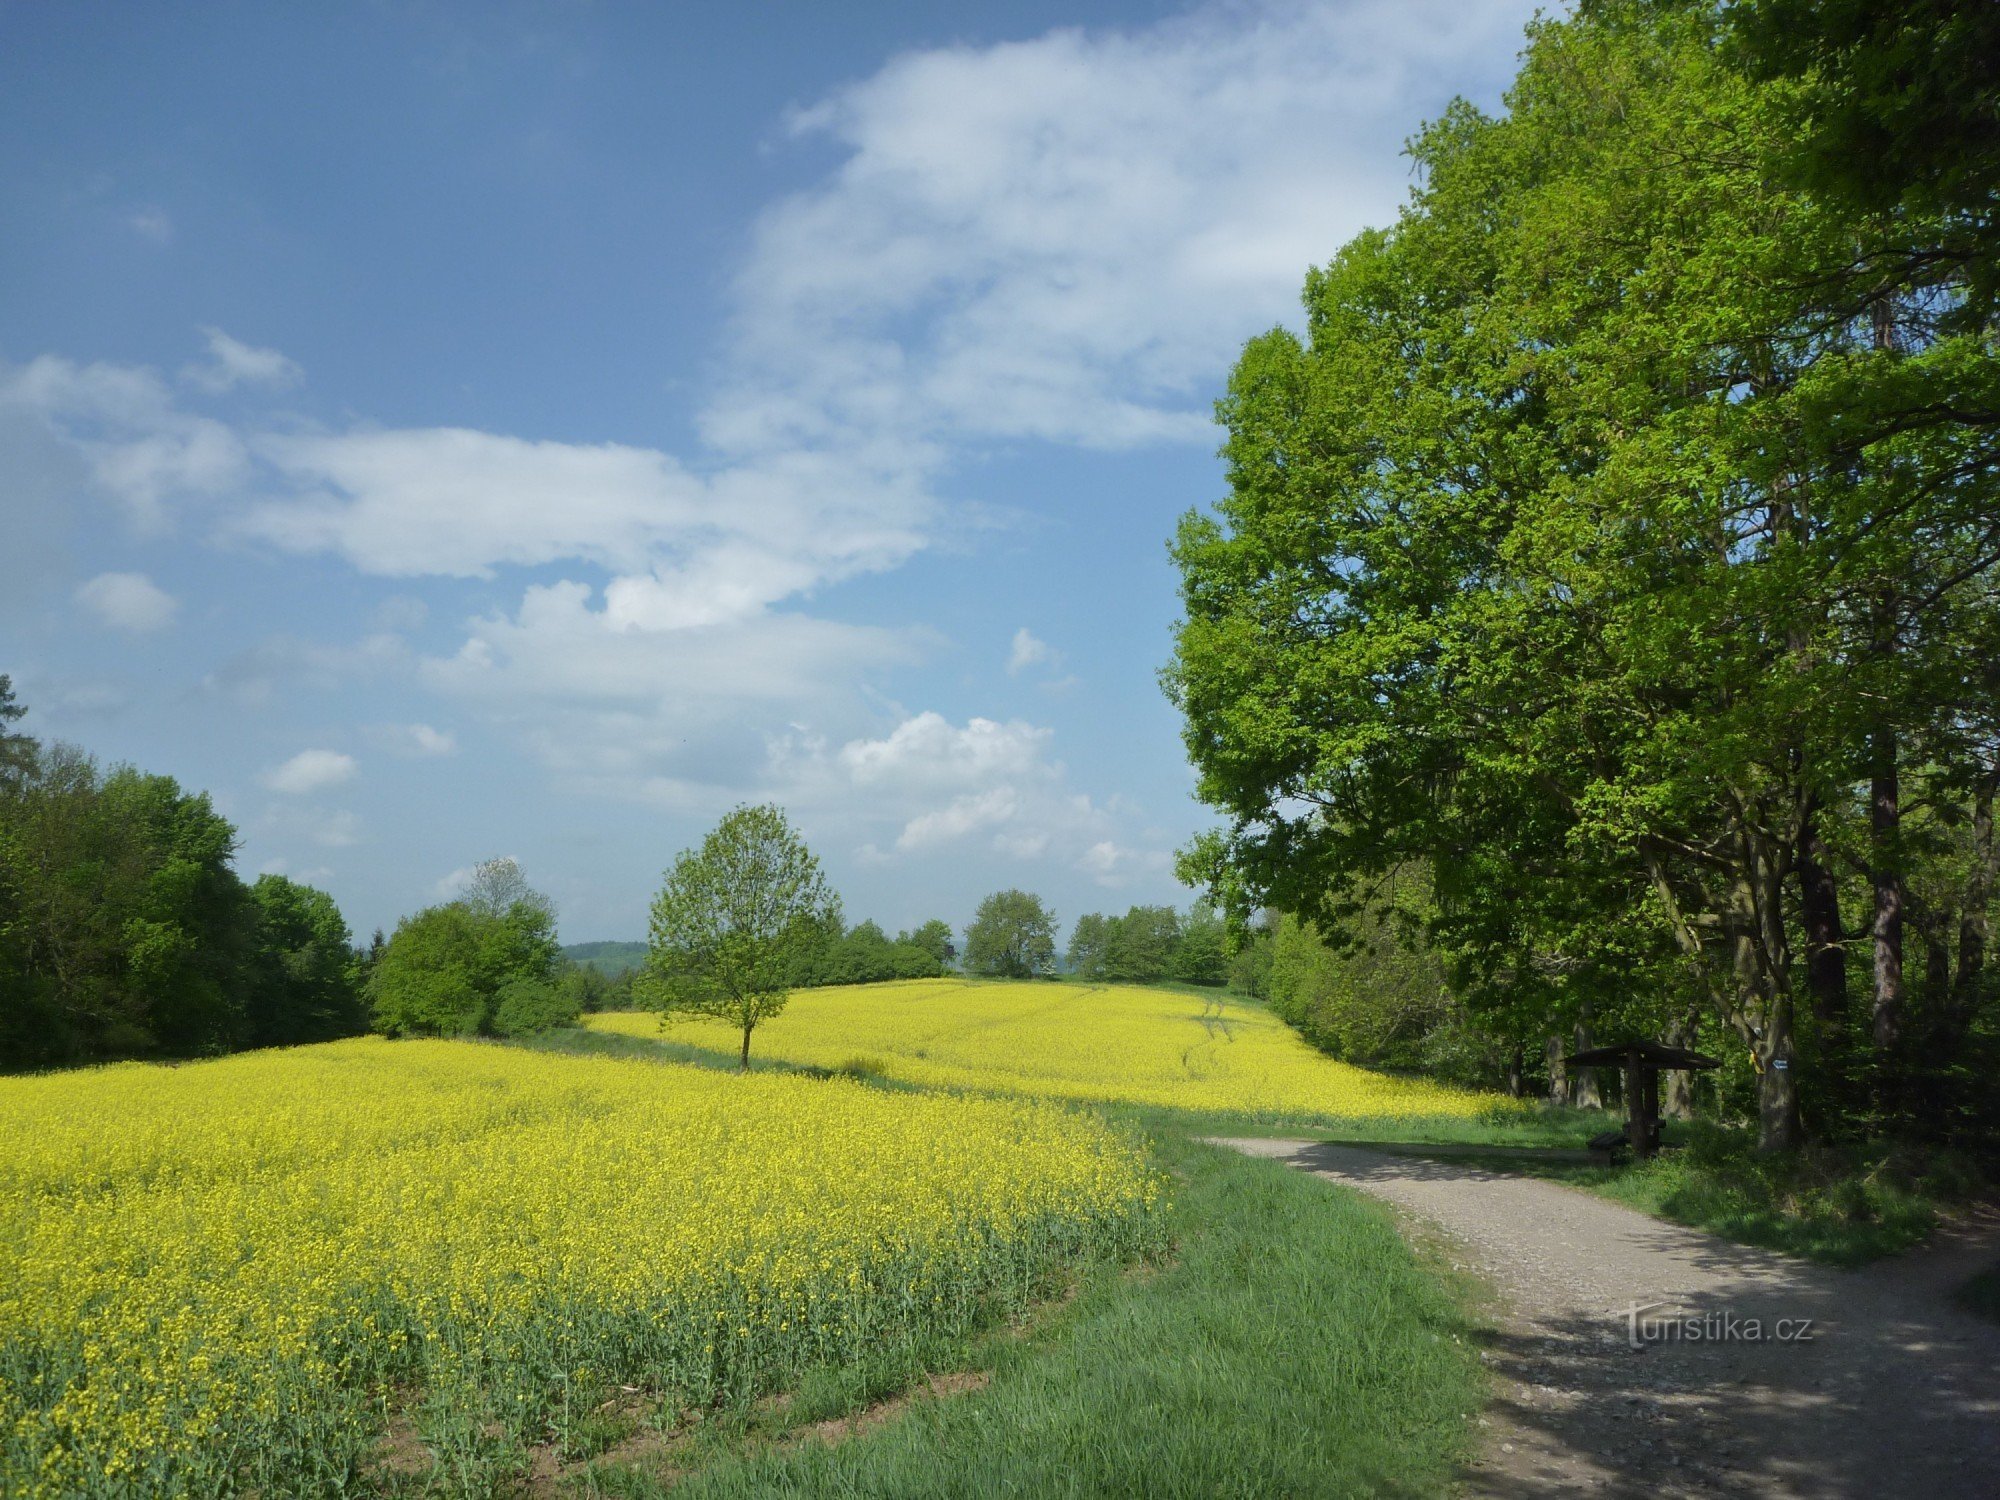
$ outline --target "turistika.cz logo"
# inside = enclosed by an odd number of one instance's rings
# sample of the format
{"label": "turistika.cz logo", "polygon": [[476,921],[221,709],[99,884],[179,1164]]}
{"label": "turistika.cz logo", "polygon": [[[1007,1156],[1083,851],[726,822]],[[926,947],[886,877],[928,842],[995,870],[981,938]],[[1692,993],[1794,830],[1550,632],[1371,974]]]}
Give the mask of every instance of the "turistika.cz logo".
{"label": "turistika.cz logo", "polygon": [[1658,1342],[1770,1342],[1793,1343],[1813,1341],[1814,1318],[1781,1318],[1768,1320],[1724,1310],[1699,1313],[1674,1310],[1662,1313],[1655,1310],[1668,1306],[1658,1302],[1647,1304],[1633,1304],[1615,1314],[1625,1323],[1629,1345],[1636,1350]]}

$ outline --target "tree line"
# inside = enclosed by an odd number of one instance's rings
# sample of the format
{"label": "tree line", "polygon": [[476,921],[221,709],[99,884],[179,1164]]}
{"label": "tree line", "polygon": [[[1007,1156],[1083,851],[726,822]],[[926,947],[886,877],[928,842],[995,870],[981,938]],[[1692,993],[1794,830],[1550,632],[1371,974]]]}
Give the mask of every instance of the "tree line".
{"label": "tree line", "polygon": [[328,894],[273,873],[246,884],[232,869],[237,834],[204,794],[186,792],[173,778],[118,765],[107,769],[73,745],[42,745],[14,727],[25,712],[6,674],[0,676],[0,1069],[61,1067],[113,1058],[180,1056],[329,1039],[365,1029],[368,1019],[348,927]]}
{"label": "tree line", "polygon": [[1226,821],[1184,855],[1183,872],[1242,915],[1268,907],[1340,953],[1398,927],[1444,982],[1455,1015],[1510,1072],[1560,1076],[1562,1055],[1587,1035],[1657,1035],[1724,1056],[1724,1090],[1754,1116],[1765,1149],[1879,1130],[2000,1140],[1989,1077],[2000,1058],[1993,952],[2000,741],[2000,367],[1998,362],[2000,112],[1983,69],[2000,53],[2000,7],[1950,2],[1593,0],[1568,19],[1537,21],[1503,116],[1456,103],[1412,143],[1419,186],[1393,227],[1360,235],[1305,278],[1305,336],[1278,329],[1247,345],[1221,402],[1229,490],[1213,513],[1186,516],[1174,545],[1186,610],[1165,684],[1182,712],[1202,796]]}

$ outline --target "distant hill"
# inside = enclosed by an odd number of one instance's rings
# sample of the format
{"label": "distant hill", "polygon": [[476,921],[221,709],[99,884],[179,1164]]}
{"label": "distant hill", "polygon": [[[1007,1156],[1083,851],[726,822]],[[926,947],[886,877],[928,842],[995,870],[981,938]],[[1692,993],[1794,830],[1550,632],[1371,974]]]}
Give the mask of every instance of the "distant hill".
{"label": "distant hill", "polygon": [[561,949],[562,956],[570,961],[595,968],[609,977],[616,977],[639,966],[646,954],[648,944],[641,942],[602,941],[568,945]]}

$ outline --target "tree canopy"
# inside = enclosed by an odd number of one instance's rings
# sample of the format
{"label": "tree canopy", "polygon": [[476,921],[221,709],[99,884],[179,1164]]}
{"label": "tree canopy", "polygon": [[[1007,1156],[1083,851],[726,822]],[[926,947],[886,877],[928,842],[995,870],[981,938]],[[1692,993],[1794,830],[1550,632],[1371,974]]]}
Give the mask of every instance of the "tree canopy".
{"label": "tree canopy", "polygon": [[[1955,786],[1964,805],[1992,768],[1993,565],[2000,536],[1991,414],[2000,409],[1989,325],[1970,323],[1963,261],[1869,288],[1851,275],[1856,245],[1883,243],[1878,211],[1787,174],[1808,102],[1798,79],[1749,77],[1725,55],[1725,19],[1709,7],[1605,3],[1538,25],[1501,119],[1456,104],[1413,144],[1421,184],[1393,229],[1362,234],[1305,279],[1306,337],[1275,330],[1247,346],[1221,404],[1230,491],[1214,513],[1187,516],[1174,543],[1186,610],[1165,684],[1183,712],[1202,797],[1228,821],[1185,855],[1183,872],[1243,907],[1268,904],[1339,930],[1368,908],[1386,873],[1421,861],[1436,881],[1429,936],[1472,1001],[1558,1030],[1595,1006],[1650,1031],[1711,1019],[1750,1057],[1766,1146],[1800,1139],[1799,1080],[1822,1037],[1801,1040],[1795,959],[1842,949],[1846,919],[1819,879],[1841,844],[1868,873],[1879,957],[1895,969],[1910,847],[1901,812]],[[1945,233],[1906,203],[1895,210],[1911,243]],[[1894,1019],[1908,1008],[1892,972],[1878,980],[1877,1008]]]}
{"label": "tree canopy", "polygon": [[1055,961],[1055,918],[1038,897],[1015,888],[993,893],[982,900],[966,933],[964,960],[968,972],[989,977],[1028,978],[1048,973]]}
{"label": "tree canopy", "polygon": [[106,769],[73,745],[39,743],[10,727],[26,712],[0,675],[0,1069],[64,1066],[116,1058],[201,1055],[245,1047],[322,1040],[366,1029],[347,928],[329,895],[271,874],[247,888],[234,870],[237,832],[204,794],[188,792],[172,779],[121,765]]}
{"label": "tree canopy", "polygon": [[783,1010],[792,988],[808,980],[840,924],[840,902],[825,881],[819,863],[777,806],[740,806],[727,814],[698,847],[677,856],[652,907],[645,987],[653,1005],[665,1012],[712,1016],[735,1025],[741,1033],[740,1067],[747,1069],[754,1026]]}

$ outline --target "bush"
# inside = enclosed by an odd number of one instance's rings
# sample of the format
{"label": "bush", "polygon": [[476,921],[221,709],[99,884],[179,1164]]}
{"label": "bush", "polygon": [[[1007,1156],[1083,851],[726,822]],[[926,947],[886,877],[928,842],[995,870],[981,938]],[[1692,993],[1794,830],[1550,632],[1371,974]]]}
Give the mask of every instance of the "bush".
{"label": "bush", "polygon": [[535,979],[517,979],[506,984],[499,990],[491,1027],[496,1034],[505,1037],[527,1036],[577,1024],[580,1012],[576,999],[566,988]]}

